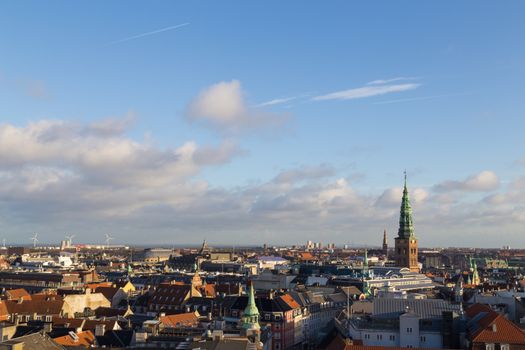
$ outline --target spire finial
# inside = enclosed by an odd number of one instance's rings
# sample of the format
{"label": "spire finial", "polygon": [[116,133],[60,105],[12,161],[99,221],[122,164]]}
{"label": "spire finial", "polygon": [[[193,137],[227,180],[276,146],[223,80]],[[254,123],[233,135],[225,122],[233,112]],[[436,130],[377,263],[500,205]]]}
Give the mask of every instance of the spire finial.
{"label": "spire finial", "polygon": [[407,180],[407,173],[405,168],[404,173],[404,185],[406,188]]}

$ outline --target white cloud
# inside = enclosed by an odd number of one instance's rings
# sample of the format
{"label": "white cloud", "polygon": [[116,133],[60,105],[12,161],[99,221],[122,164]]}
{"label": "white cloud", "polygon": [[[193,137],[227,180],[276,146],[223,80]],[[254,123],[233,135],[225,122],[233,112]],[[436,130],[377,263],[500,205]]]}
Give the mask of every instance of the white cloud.
{"label": "white cloud", "polygon": [[101,182],[114,185],[165,186],[195,175],[202,166],[227,162],[239,151],[236,145],[230,142],[225,142],[216,149],[209,146],[200,148],[193,142],[189,141],[174,149],[160,150],[149,144],[135,141],[122,135],[123,129],[127,123],[127,118],[122,121],[107,121],[86,125],[57,121],[46,120],[28,124],[25,128],[6,124],[0,126],[0,169],[6,170],[31,167],[62,168],[82,176],[86,181]]}
{"label": "white cloud", "polygon": [[281,172],[273,179],[277,183],[295,183],[300,181],[309,180],[317,180],[335,175],[335,169],[332,167],[324,164],[317,166],[304,166],[294,169],[289,169]]}
{"label": "white cloud", "polygon": [[302,98],[307,96],[309,95],[301,95],[299,96],[295,96],[283,98],[278,98],[274,99],[264,102],[255,105],[255,107],[261,107],[272,106],[286,103],[292,101],[299,99],[297,98]]}
{"label": "white cloud", "polygon": [[366,84],[369,85],[377,85],[388,84],[393,82],[402,81],[411,81],[421,79],[417,77],[395,77],[397,78],[385,79],[380,79],[371,81]]}
{"label": "white cloud", "polygon": [[[403,187],[394,187],[386,190],[379,196],[375,204],[377,206],[386,207],[399,206],[403,193]],[[409,197],[412,203],[422,204],[429,196],[429,192],[422,188],[414,188],[413,190],[409,189]]]}
{"label": "white cloud", "polygon": [[313,98],[314,101],[331,100],[344,100],[357,99],[388,94],[390,93],[407,91],[417,89],[421,84],[411,83],[406,83],[404,84],[382,85],[377,85],[367,86],[335,92],[323,95],[317,96]]}
{"label": "white cloud", "polygon": [[285,123],[287,119],[286,116],[268,112],[255,108],[250,108],[245,101],[239,80],[233,80],[229,82],[221,82],[213,85],[205,89],[188,105],[186,114],[189,120],[201,122],[207,125],[227,133],[236,133],[247,130],[256,129],[264,127],[272,127],[279,126]]}
{"label": "white cloud", "polygon": [[486,170],[476,174],[472,175],[461,181],[452,180],[443,182],[434,186],[434,189],[439,192],[457,191],[461,191],[482,192],[495,190],[499,187],[500,181],[498,177],[495,173],[491,171]]}
{"label": "white cloud", "polygon": [[[313,166],[306,165],[283,170],[265,182],[244,184],[230,188],[216,187],[200,179],[203,169],[228,162],[241,152],[235,142],[227,140],[213,146],[200,146],[189,140],[172,149],[160,149],[152,143],[130,139],[118,121],[111,122],[84,125],[58,121],[40,121],[21,127],[5,124],[0,126],[0,227],[9,241],[22,243],[30,232],[38,232],[44,241],[52,242],[61,239],[64,232],[76,233],[80,243],[102,241],[104,232],[112,232],[122,242],[146,244],[196,243],[206,237],[217,244],[299,243],[309,239],[375,245],[380,245],[384,226],[390,232],[396,231],[402,192],[400,186],[378,193],[360,190],[328,164]],[[436,193],[434,188],[409,187],[417,234],[423,247],[438,244],[485,245],[500,244],[501,234],[491,241],[495,231],[517,235],[510,243],[519,241],[525,218],[525,189],[522,178],[511,182],[505,189],[480,200],[461,195],[457,191]],[[485,189],[494,187],[494,177],[483,172],[464,180],[462,188]]]}

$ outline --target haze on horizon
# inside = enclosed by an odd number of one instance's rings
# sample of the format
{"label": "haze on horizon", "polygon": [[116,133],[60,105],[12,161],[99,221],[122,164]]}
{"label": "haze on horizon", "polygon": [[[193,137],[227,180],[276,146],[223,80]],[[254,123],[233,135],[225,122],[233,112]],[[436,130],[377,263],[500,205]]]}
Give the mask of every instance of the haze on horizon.
{"label": "haze on horizon", "polygon": [[420,246],[524,247],[525,221],[525,44],[524,1],[354,2],[191,2],[61,1],[2,2],[0,9],[0,235],[9,244],[29,244],[34,231],[42,242],[58,242],[67,234],[76,234],[75,242],[103,243],[105,233],[112,233],[115,244],[167,245],[198,244],[205,238],[213,245],[298,244],[310,240],[328,243],[378,246],[386,227],[391,243],[396,232],[405,168]]}

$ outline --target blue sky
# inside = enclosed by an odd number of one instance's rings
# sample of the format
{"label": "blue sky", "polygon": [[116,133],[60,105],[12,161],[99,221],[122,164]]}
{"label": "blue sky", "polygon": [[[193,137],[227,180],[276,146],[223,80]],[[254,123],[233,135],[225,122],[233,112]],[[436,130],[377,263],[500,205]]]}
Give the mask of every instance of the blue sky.
{"label": "blue sky", "polygon": [[[6,184],[0,199],[0,228],[9,242],[37,231],[49,241],[61,239],[65,232],[76,232],[80,240],[93,241],[110,231],[122,242],[141,243],[146,231],[154,243],[195,243],[206,237],[216,243],[294,243],[309,239],[340,243],[380,244],[383,226],[394,236],[399,206],[397,196],[405,167],[414,192],[415,225],[423,245],[520,245],[525,219],[525,155],[524,120],[525,4],[519,1],[440,1],[306,2],[302,1],[150,2],[35,2],[7,2],[0,5],[0,141],[2,145],[0,174]],[[93,193],[107,193],[103,201]]]}

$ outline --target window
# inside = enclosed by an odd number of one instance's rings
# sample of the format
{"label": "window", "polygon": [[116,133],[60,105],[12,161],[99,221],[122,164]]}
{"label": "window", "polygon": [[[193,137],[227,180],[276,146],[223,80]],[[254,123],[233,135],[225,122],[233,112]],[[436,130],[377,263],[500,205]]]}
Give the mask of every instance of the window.
{"label": "window", "polygon": [[410,327],[408,328],[407,329],[407,333],[412,333],[412,328]]}
{"label": "window", "polygon": [[486,344],[485,345],[485,349],[488,350],[495,350],[494,344],[492,343],[488,343]]}
{"label": "window", "polygon": [[389,338],[391,341],[395,341],[396,338],[395,335],[390,335]]}
{"label": "window", "polygon": [[382,335],[380,334],[377,335],[377,340],[382,340]]}
{"label": "window", "polygon": [[510,350],[510,345],[508,344],[501,344],[500,347],[501,350]]}
{"label": "window", "polygon": [[265,320],[270,320],[270,314],[265,314],[264,318],[265,316]]}
{"label": "window", "polygon": [[420,338],[421,342],[426,342],[426,336],[421,336]]}

